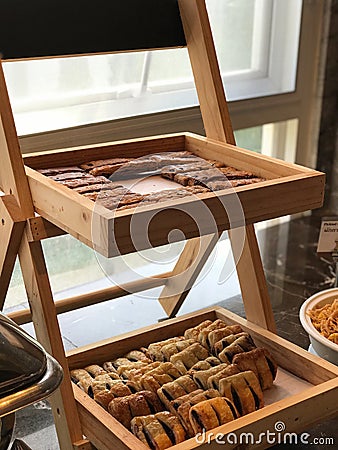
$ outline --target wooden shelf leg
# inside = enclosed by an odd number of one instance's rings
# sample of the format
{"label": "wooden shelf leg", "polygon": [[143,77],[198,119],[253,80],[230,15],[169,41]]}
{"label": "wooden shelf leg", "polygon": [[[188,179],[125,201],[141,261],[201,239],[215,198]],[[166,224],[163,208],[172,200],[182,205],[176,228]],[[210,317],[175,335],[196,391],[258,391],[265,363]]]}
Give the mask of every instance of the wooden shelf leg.
{"label": "wooden shelf leg", "polygon": [[2,310],[4,305],[5,300],[15,263],[26,222],[25,218],[22,214],[21,210],[18,205],[14,196],[10,195],[0,196],[0,240],[1,244],[0,251],[0,310]]}
{"label": "wooden shelf leg", "polygon": [[[229,236],[235,260],[237,263],[236,267],[240,285],[247,320],[252,322],[273,332],[276,332],[276,328],[270,299],[259,249],[254,227],[253,225],[247,225],[246,229],[244,246],[242,246],[243,234],[237,229],[229,230]],[[239,246],[237,243],[238,237],[241,241]],[[242,253],[238,254],[239,250]]]}
{"label": "wooden shelf leg", "polygon": [[184,301],[198,276],[220,237],[218,233],[192,239],[187,242],[177,262],[171,275],[168,280],[159,297],[159,301],[165,311],[169,317],[174,317]]}
{"label": "wooden shelf leg", "polygon": [[29,242],[25,232],[19,252],[19,257],[26,290],[32,314],[33,322],[37,338],[47,351],[55,357],[61,365],[64,371],[64,378],[59,389],[50,397],[50,402],[52,407],[60,448],[63,450],[69,450],[73,449],[73,443],[80,442],[83,438],[81,426],[72,389],[69,371],[63,345],[50,285],[41,244],[40,242]]}

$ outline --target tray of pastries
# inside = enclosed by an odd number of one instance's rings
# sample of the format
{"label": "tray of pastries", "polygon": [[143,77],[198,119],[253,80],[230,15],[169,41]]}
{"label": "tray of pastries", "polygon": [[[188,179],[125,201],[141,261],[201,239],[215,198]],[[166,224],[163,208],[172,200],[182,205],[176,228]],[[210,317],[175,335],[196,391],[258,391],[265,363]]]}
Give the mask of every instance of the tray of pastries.
{"label": "tray of pastries", "polygon": [[[187,238],[213,233],[227,229],[321,206],[323,198],[324,174],[313,170],[265,156],[251,151],[191,134],[165,135],[125,141],[32,154],[23,157],[36,211],[41,216],[109,257],[168,243],[168,235],[172,229],[180,229]],[[199,217],[204,210],[208,211],[209,219]],[[241,213],[231,210],[234,200]],[[150,224],[143,240],[145,225]],[[130,237],[132,222],[136,224]],[[182,239],[182,233],[178,233],[176,239]]]}
{"label": "tray of pastries", "polygon": [[[219,318],[213,314],[199,315],[201,320],[196,323],[186,319],[180,322],[179,333],[130,350],[115,358],[106,359],[99,363],[94,360],[90,363],[70,370],[71,378],[82,399],[86,398],[95,404],[94,411],[101,416],[103,412],[114,419],[147,448],[159,450],[184,443],[193,442],[199,437],[219,427],[235,424],[277,403],[277,411],[280,406],[281,397],[289,395],[287,388],[292,392],[300,392],[312,385],[310,381],[286,375],[285,368],[279,366],[278,360],[280,349],[265,343],[257,334],[257,328],[252,333],[247,327],[247,323],[238,317],[240,322],[229,323],[228,315],[238,318],[230,313],[223,317],[223,309],[218,309]],[[91,351],[84,359],[90,358]],[[175,330],[175,321],[171,328]]]}

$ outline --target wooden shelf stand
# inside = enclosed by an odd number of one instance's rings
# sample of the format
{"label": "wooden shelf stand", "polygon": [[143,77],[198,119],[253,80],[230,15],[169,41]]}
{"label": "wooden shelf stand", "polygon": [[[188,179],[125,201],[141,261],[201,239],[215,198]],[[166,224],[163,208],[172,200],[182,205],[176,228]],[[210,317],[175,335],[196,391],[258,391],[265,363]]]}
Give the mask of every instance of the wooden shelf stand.
{"label": "wooden shelf stand", "polygon": [[[96,24],[103,30],[104,38],[95,40],[95,30],[90,23],[89,1],[79,2],[78,16],[66,20],[62,30],[64,37],[58,45],[55,36],[43,34],[38,39],[51,49],[37,47],[39,41],[22,35],[23,42],[11,40],[11,22],[0,33],[0,50],[6,59],[30,58],[99,53],[134,50],[140,47],[144,49],[187,46],[196,86],[207,139],[199,141],[188,135],[180,139],[192,146],[201,145],[206,152],[240,161],[247,165],[256,162],[267,174],[277,171],[265,186],[252,192],[244,188],[238,191],[249,217],[249,206],[256,193],[258,198],[263,198],[266,192],[276,197],[279,188],[295,192],[296,182],[299,195],[282,209],[273,211],[273,216],[319,207],[323,198],[324,175],[318,172],[259,156],[237,149],[225,96],[204,0],[148,0],[144,2],[129,0],[119,7],[115,2],[100,2],[102,24]],[[33,322],[38,340],[61,364],[64,370],[64,381],[51,402],[61,450],[91,448],[90,442],[85,439],[70,379],[67,360],[62,341],[57,314],[128,294],[130,286],[111,288],[60,301],[54,302],[40,240],[70,232],[92,247],[84,222],[91,221],[93,209],[84,203],[81,217],[69,216],[66,221],[49,211],[53,198],[40,192],[55,192],[55,203],[66,194],[49,184],[35,172],[33,168],[48,158],[48,154],[22,158],[4,75],[1,66],[0,77],[0,188],[4,194],[0,199],[0,272],[0,302],[3,307],[16,257],[18,254],[30,308],[12,314],[12,318],[19,323]],[[223,222],[216,233],[202,236],[192,233],[184,248],[173,271],[153,278],[132,283],[133,292],[145,290],[156,286],[164,286],[159,301],[169,317],[174,318],[222,233],[230,225]],[[253,211],[244,231],[245,242],[238,260],[237,269],[247,320],[275,333],[275,324],[254,227],[255,215]],[[134,12],[132,26],[137,28],[137,13],[146,8],[149,21],[142,30],[129,28],[128,42],[124,45],[118,35],[120,28],[109,27],[109,16]],[[29,2],[31,10],[41,6],[40,20],[31,24],[31,29],[37,28],[36,34],[45,32],[49,28],[41,23],[50,19],[40,1]],[[155,38],[150,32],[155,20],[159,29],[169,23],[173,25],[168,31],[170,39]],[[99,158],[111,150],[105,145],[89,150]],[[237,229],[232,229],[229,234],[234,253],[238,252],[237,245]],[[72,40],[80,25],[83,29],[83,43]],[[73,161],[78,153],[69,149],[63,158]],[[62,0],[59,4],[60,11],[67,11],[67,3]],[[14,16],[15,0],[11,6],[4,7]],[[172,276],[182,274],[179,287]],[[113,6],[101,6],[108,3],[123,11],[112,11]],[[53,156],[63,157],[62,149]],[[70,205],[77,199],[70,194]],[[87,39],[88,29],[94,43]],[[34,14],[27,19],[34,22]],[[142,32],[147,35],[141,40]],[[127,23],[124,19],[121,29]]]}

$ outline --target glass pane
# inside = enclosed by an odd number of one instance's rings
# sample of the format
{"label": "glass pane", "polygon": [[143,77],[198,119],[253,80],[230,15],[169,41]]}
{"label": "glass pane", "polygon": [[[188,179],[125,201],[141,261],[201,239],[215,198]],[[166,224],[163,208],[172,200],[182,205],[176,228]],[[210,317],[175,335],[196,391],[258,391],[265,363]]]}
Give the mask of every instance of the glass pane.
{"label": "glass pane", "polygon": [[262,136],[263,126],[258,126],[254,127],[238,130],[234,132],[237,146],[246,149],[252,150],[256,152],[261,153],[262,149]]}
{"label": "glass pane", "polygon": [[149,83],[158,82],[164,83],[162,82],[178,79],[194,81],[191,66],[189,60],[187,49],[177,49],[163,50],[152,52],[151,63],[149,75]]}
{"label": "glass pane", "polygon": [[251,53],[253,40],[254,20],[254,15],[256,0],[223,0],[221,1],[207,0],[207,5],[216,48],[222,73],[238,70],[251,69]]}

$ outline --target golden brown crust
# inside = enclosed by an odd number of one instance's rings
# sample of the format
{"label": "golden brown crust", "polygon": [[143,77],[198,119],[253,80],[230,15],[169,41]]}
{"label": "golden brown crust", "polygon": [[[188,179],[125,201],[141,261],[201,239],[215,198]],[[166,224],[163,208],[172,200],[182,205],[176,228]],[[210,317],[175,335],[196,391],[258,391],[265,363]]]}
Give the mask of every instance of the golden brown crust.
{"label": "golden brown crust", "polygon": [[[110,414],[124,426],[129,429],[130,429],[130,424],[132,417],[131,412],[129,406],[129,396],[127,397],[114,398],[108,405],[108,410]],[[131,394],[134,395],[136,394]]]}
{"label": "golden brown crust", "polygon": [[176,416],[167,411],[165,411],[155,414],[156,419],[160,422],[170,439],[173,445],[179,444],[179,443],[184,441],[186,437],[186,433],[179,420]]}
{"label": "golden brown crust", "polygon": [[187,339],[193,339],[197,341],[198,340],[198,336],[200,332],[203,328],[205,328],[210,325],[211,325],[212,321],[211,320],[207,320],[200,323],[200,324],[194,327],[187,329],[184,333],[184,337]]}
{"label": "golden brown crust", "polygon": [[85,369],[91,376],[95,378],[96,377],[99,375],[106,374],[107,372],[100,366],[96,364],[91,364],[93,365],[88,365]]}
{"label": "golden brown crust", "polygon": [[159,399],[158,395],[153,392],[145,390],[146,391],[140,391],[139,394],[143,395],[143,396],[147,402],[149,407],[152,414],[159,412],[163,410],[163,407]]}
{"label": "golden brown crust", "polygon": [[146,416],[150,415],[152,411],[157,411],[160,407],[159,402],[153,397],[153,393],[149,393],[144,391],[141,392],[122,397],[115,398],[110,401],[108,405],[108,410],[110,414],[114,417],[127,428],[130,429],[130,423],[132,418],[138,416],[146,415]]}
{"label": "golden brown crust", "polygon": [[227,423],[239,417],[238,413],[234,405],[229,403],[231,401],[228,399],[226,399],[222,397],[216,397],[209,402],[216,414],[220,425]]}
{"label": "golden brown crust", "polygon": [[133,350],[129,352],[124,356],[128,359],[135,362],[137,361],[141,361],[147,363],[151,363],[151,359],[146,356],[142,351],[138,350]]}
{"label": "golden brown crust", "polygon": [[198,341],[205,347],[209,349],[208,337],[211,332],[218,329],[224,328],[227,324],[225,322],[219,319],[218,319],[211,323],[208,327],[202,329],[199,334],[198,337]]}
{"label": "golden brown crust", "polygon": [[257,348],[248,352],[234,356],[233,362],[238,366],[241,371],[250,370],[254,372],[258,379],[263,390],[270,388],[272,386],[274,379],[276,375],[277,367],[272,358],[271,354],[266,349],[262,348]]}
{"label": "golden brown crust", "polygon": [[234,342],[239,338],[243,336],[248,336],[248,334],[244,332],[240,332],[242,333],[234,334],[230,334],[226,336],[220,340],[215,343],[213,348],[214,354],[218,355],[226,348]]}
{"label": "golden brown crust", "polygon": [[198,386],[199,387],[203,389],[208,389],[208,379],[212,376],[218,373],[223,371],[229,365],[224,363],[206,370],[197,371],[193,373],[193,379]]}
{"label": "golden brown crust", "polygon": [[198,361],[206,359],[209,355],[208,351],[199,343],[195,343],[178,353],[170,357],[170,362],[174,364],[183,376],[190,368],[194,366]]}
{"label": "golden brown crust", "polygon": [[143,425],[143,417],[134,417],[131,421],[131,431],[142,443],[148,447],[149,446],[148,443],[146,436],[144,432]]}
{"label": "golden brown crust", "polygon": [[148,349],[148,353],[150,357],[153,361],[163,361],[163,355],[161,352],[161,348],[167,345],[184,339],[183,337],[173,337],[175,338],[170,338],[163,341],[161,341],[149,344]]}
{"label": "golden brown crust", "polygon": [[258,380],[254,381],[255,375],[253,372],[242,372],[223,379],[219,381],[219,388],[221,395],[230,399],[234,404],[241,415],[247,414],[254,411],[262,404],[258,399],[263,399],[263,395],[259,386]]}
{"label": "golden brown crust", "polygon": [[134,394],[130,396],[129,397],[129,406],[131,413],[132,417],[148,415],[151,414],[151,411],[146,400],[143,395],[138,393],[139,394]]}
{"label": "golden brown crust", "polygon": [[173,445],[171,441],[160,422],[152,415],[143,417],[143,428],[144,432],[148,439],[151,443],[152,447],[156,450],[160,450],[168,448]]}
{"label": "golden brown crust", "polygon": [[219,426],[219,422],[216,414],[214,410],[211,405],[212,399],[206,400],[195,405],[190,408],[189,415],[190,422],[192,427],[195,434],[200,433],[204,430],[208,431]]}
{"label": "golden brown crust", "polygon": [[240,372],[237,366],[230,364],[220,371],[213,375],[208,378],[207,382],[207,386],[211,389],[219,389],[219,384],[220,380],[229,376],[236,374]]}
{"label": "golden brown crust", "polygon": [[75,369],[70,371],[70,375],[73,381],[76,383],[80,381],[81,381],[81,379],[85,378],[89,379],[92,378],[90,374],[84,369]]}

